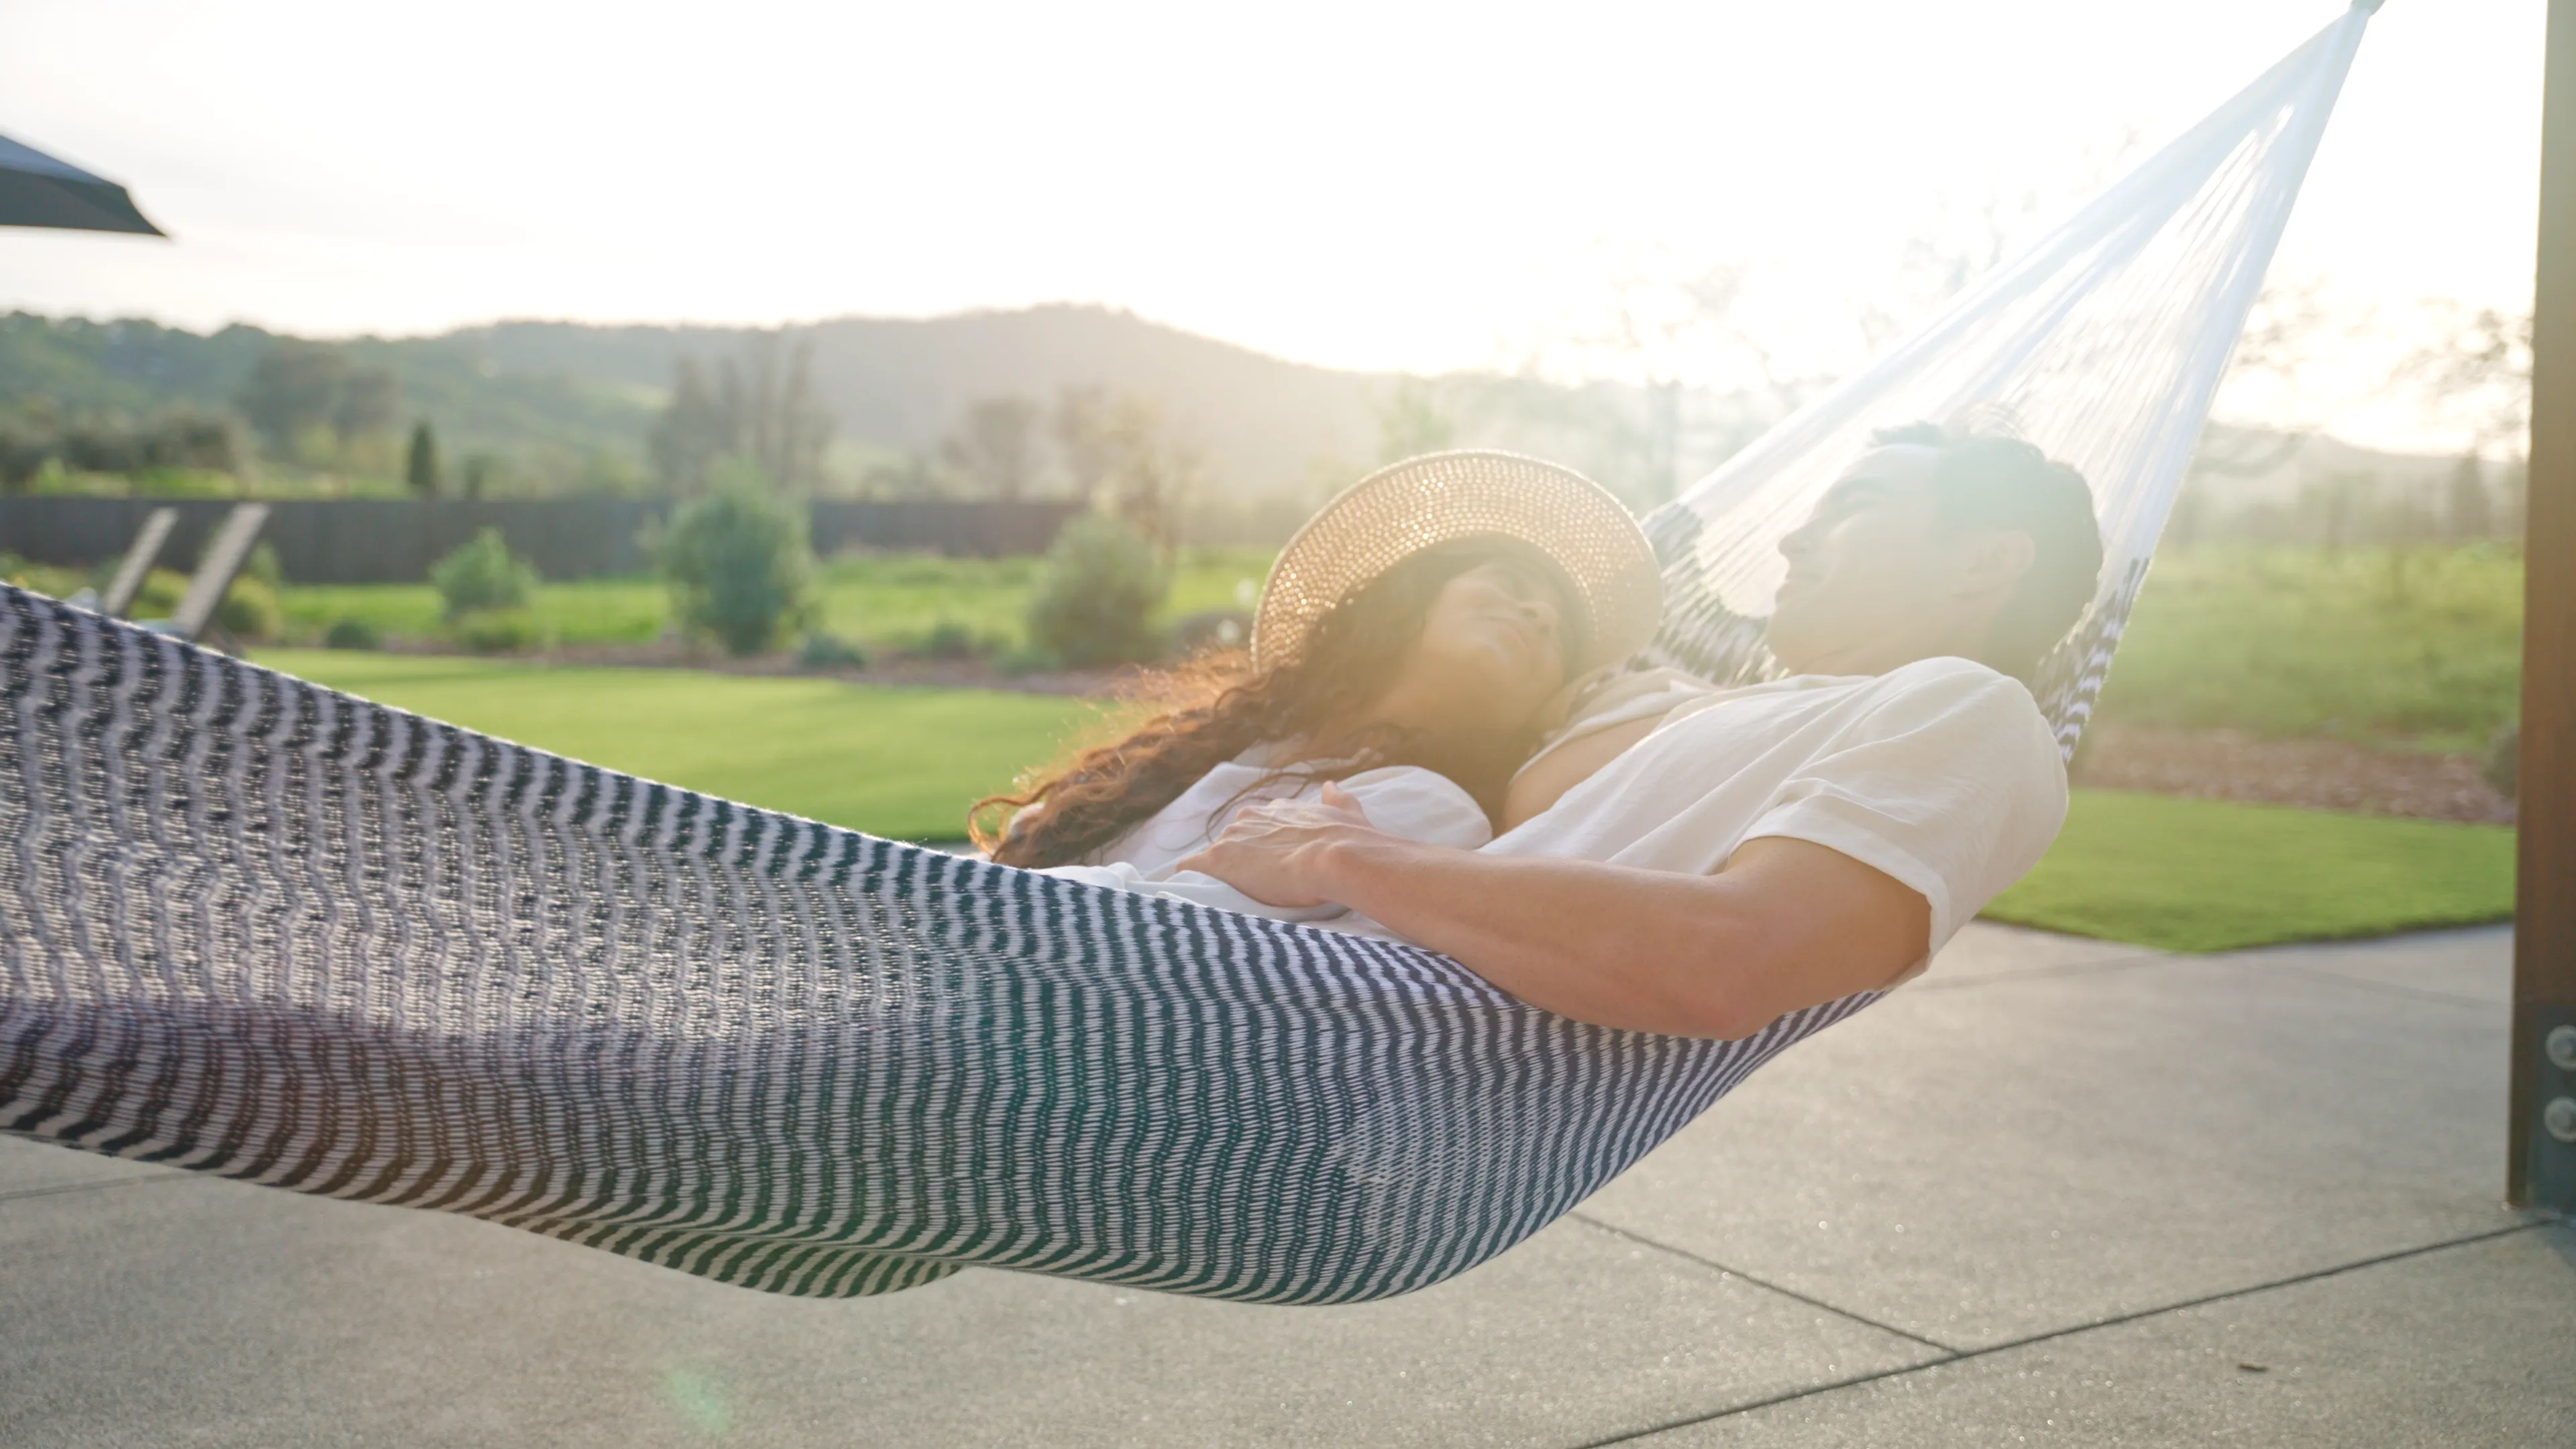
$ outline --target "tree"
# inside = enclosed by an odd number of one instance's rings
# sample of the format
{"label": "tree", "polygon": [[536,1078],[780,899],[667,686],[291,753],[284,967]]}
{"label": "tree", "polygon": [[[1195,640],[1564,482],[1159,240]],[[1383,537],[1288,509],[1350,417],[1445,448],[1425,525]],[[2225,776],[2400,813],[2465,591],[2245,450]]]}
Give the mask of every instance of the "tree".
{"label": "tree", "polygon": [[705,487],[719,462],[732,456],[746,459],[789,491],[813,492],[822,480],[822,462],[837,424],[812,391],[810,341],[788,350],[782,333],[768,332],[747,338],[739,356],[718,361],[712,385],[697,359],[682,356],[675,364],[672,394],[648,435],[648,447],[658,477],[673,492],[692,494]]}
{"label": "tree", "polygon": [[719,402],[696,358],[684,354],[675,361],[671,396],[652,425],[648,437],[648,449],[655,472],[665,487],[675,493],[693,493],[703,486],[713,464],[736,448],[732,418]]}
{"label": "tree", "polygon": [[2434,340],[2417,347],[2399,366],[2397,380],[2418,383],[2427,391],[2427,410],[2468,431],[2475,451],[2516,450],[2527,435],[2530,415],[2533,320],[2530,313],[2515,315],[2490,308],[2471,311],[2453,302],[2431,303]]}
{"label": "tree", "polygon": [[782,331],[756,334],[745,341],[740,358],[723,364],[718,392],[732,411],[737,448],[785,491],[812,493],[821,483],[823,458],[835,429],[835,421],[813,392],[811,380],[812,343],[804,339],[788,350]]}
{"label": "tree", "polygon": [[1130,526],[1167,560],[1176,551],[1181,512],[1202,481],[1204,469],[1198,450],[1169,429],[1159,406],[1148,397],[1094,387],[1066,388],[1058,400],[1054,423],[1060,456],[1080,496]]}
{"label": "tree", "polygon": [[2335,473],[2303,490],[2306,502],[2317,516],[2317,537],[2327,555],[2334,556],[2348,544],[2354,542],[2377,494],[2380,480],[2373,474],[2355,471]]}
{"label": "tree", "polygon": [[1017,500],[1028,491],[1037,474],[1039,435],[1042,410],[1034,400],[1017,396],[979,398],[969,406],[957,426],[941,444],[941,457],[987,496],[1006,501]]}
{"label": "tree", "polygon": [[1109,390],[1095,385],[1067,386],[1059,391],[1050,423],[1057,451],[1075,497],[1084,499],[1098,498],[1115,464],[1118,450],[1113,419],[1115,405]]}
{"label": "tree", "polygon": [[2473,451],[2463,455],[2455,464],[2445,482],[2443,516],[2444,531],[2454,540],[2472,540],[2490,537],[2494,532],[2492,501],[2485,481],[2483,459]]}
{"label": "tree", "polygon": [[271,340],[246,378],[235,402],[238,410],[280,453],[291,454],[307,431],[333,424],[349,366],[343,354],[333,346],[280,336]]}
{"label": "tree", "polygon": [[411,434],[406,458],[406,482],[415,495],[424,498],[436,497],[440,490],[439,465],[436,444],[431,424],[425,420],[417,422]]}
{"label": "tree", "polygon": [[401,409],[401,389],[399,379],[389,368],[378,366],[345,367],[332,408],[330,424],[344,457],[356,442],[390,433],[397,425]]}
{"label": "tree", "polygon": [[1379,439],[1379,463],[1386,464],[1454,447],[1457,429],[1453,419],[1441,408],[1431,386],[1419,378],[1402,376],[1375,408]]}

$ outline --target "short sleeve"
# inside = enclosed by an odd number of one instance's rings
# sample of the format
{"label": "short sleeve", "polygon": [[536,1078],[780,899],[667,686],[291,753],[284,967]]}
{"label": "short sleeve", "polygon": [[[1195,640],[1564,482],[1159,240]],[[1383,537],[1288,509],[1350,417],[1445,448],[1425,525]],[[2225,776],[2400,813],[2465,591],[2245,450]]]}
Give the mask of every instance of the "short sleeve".
{"label": "short sleeve", "polygon": [[1953,658],[1916,663],[1882,677],[1865,706],[1791,774],[1743,838],[1782,837],[1809,840],[1868,864],[1923,894],[1931,908],[1926,956],[1905,974],[1912,976],[1986,903],[2035,865],[2063,823],[2067,802],[2066,772],[2053,735],[2025,686],[1980,665]]}

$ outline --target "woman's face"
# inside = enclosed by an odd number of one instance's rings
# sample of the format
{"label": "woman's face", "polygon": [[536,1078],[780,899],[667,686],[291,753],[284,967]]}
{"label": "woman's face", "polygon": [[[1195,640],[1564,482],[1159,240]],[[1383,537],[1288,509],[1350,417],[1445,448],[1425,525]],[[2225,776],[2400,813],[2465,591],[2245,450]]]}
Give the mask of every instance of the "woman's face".
{"label": "woman's face", "polygon": [[1505,559],[1480,563],[1450,578],[1432,598],[1421,631],[1398,668],[1396,689],[1414,726],[1439,731],[1486,728],[1514,731],[1525,728],[1542,704],[1564,684],[1568,671],[1564,605],[1555,583],[1540,565]]}

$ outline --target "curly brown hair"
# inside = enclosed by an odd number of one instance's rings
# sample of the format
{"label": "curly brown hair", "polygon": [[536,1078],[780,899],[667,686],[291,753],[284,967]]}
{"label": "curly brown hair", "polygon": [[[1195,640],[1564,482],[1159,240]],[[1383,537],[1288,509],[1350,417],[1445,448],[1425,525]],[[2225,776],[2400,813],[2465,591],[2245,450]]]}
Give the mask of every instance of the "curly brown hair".
{"label": "curly brown hair", "polygon": [[[1552,579],[1558,572],[1528,547],[1509,540],[1470,539],[1427,549],[1405,559],[1354,592],[1317,622],[1296,657],[1258,670],[1241,650],[1212,652],[1143,677],[1123,693],[1150,717],[1112,743],[1085,748],[1010,793],[986,797],[971,807],[967,824],[974,843],[997,863],[1034,868],[1082,862],[1154,815],[1214,769],[1262,742],[1301,741],[1317,752],[1246,787],[1246,796],[1278,779],[1334,780],[1388,765],[1421,765],[1454,780],[1494,815],[1513,771],[1537,741],[1536,725],[1508,739],[1434,739],[1384,726],[1360,728],[1353,722],[1389,688],[1441,588],[1459,574],[1490,561],[1541,562]],[[1571,630],[1577,612],[1561,611]]]}

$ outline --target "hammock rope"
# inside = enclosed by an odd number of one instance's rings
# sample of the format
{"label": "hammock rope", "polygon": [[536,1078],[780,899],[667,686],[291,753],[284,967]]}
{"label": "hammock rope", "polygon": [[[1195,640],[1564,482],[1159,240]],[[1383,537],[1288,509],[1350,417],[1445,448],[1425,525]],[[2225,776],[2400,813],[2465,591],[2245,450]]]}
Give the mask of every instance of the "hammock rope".
{"label": "hammock rope", "polygon": [[[1509,1248],[1624,1169],[1782,1049],[1869,1004],[1868,993],[1794,1013],[1741,1043],[1666,1038],[1581,1025],[1525,1006],[1433,953],[1081,885],[908,846],[624,776],[367,703],[9,588],[0,609],[0,1132],[322,1195],[464,1213],[748,1287],[816,1297],[886,1293],[980,1264],[1259,1303],[1357,1302],[1435,1283]],[[1657,649],[1716,678],[1763,672],[1753,611],[1777,581],[1770,550],[1871,426],[1989,405],[2095,480],[2116,566],[2042,698],[2068,741],[2081,726],[2175,483],[2361,31],[2356,10],[1881,363],[1811,406],[1652,522],[1677,605]]]}

